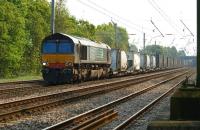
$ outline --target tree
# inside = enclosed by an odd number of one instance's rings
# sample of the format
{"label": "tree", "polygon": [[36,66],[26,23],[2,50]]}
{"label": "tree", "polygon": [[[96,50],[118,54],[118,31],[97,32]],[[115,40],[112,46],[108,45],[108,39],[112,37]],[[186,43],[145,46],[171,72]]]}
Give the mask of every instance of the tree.
{"label": "tree", "polygon": [[117,48],[116,47],[127,51],[128,49],[128,35],[126,29],[121,27],[117,27],[117,37],[115,40],[115,30],[113,24],[110,23],[106,24],[98,25],[96,29],[96,33],[95,36],[97,41],[99,41],[103,42],[107,44],[113,48]]}
{"label": "tree", "polygon": [[128,43],[128,34],[125,28],[119,27],[118,28],[119,32],[118,30],[119,34],[117,34],[117,39],[118,47],[123,50],[127,51],[129,46]]}
{"label": "tree", "polygon": [[153,55],[158,54],[165,55],[169,57],[186,56],[184,55],[186,55],[184,51],[183,50],[178,52],[177,51],[177,50],[174,46],[170,48],[171,47],[165,47],[158,45],[148,45],[147,47],[146,45],[145,52],[149,54],[155,54]]}
{"label": "tree", "polygon": [[135,46],[137,45],[131,44],[129,46],[129,51],[131,51],[138,52],[138,48]]}
{"label": "tree", "polygon": [[77,28],[76,26],[77,29],[75,33],[74,32],[75,35],[84,37],[89,39],[94,40],[95,36],[95,27],[92,23],[91,25],[88,21],[83,20],[79,20],[78,23]]}
{"label": "tree", "polygon": [[177,55],[180,56],[186,56],[186,54],[184,50],[180,50],[180,52],[179,50]]}
{"label": "tree", "polygon": [[177,50],[173,45],[172,47],[168,49],[168,56],[172,57],[176,57],[177,55]]}
{"label": "tree", "polygon": [[0,62],[1,60],[0,67],[0,76],[7,77],[9,77],[13,75],[17,75],[18,72],[20,68],[20,64],[22,60],[23,52],[24,54],[24,49],[26,41],[25,26],[25,19],[20,12],[16,6],[11,2],[9,2],[4,0],[0,2],[0,31],[1,29],[0,34]]}
{"label": "tree", "polygon": [[56,4],[55,23],[55,32],[61,33],[59,32],[64,33],[71,34],[76,32],[76,29],[77,21],[75,17],[70,16],[68,10],[65,8],[63,3],[61,2],[62,3],[58,3]]}
{"label": "tree", "polygon": [[50,34],[50,6],[48,2],[44,0],[29,0],[28,2],[28,6],[26,18],[26,29],[27,35],[26,33],[27,39],[28,42],[27,42],[24,55],[24,61],[22,64],[23,71],[28,72],[36,73],[40,72],[41,69],[40,64],[41,59],[40,61],[41,55],[40,57],[41,48],[41,44],[44,37]]}
{"label": "tree", "polygon": [[163,49],[163,47],[159,45],[149,45],[145,47],[145,52],[149,54],[155,54],[153,55],[158,54],[164,54]]}
{"label": "tree", "polygon": [[102,42],[107,44],[111,47],[114,48],[115,46],[115,35],[113,26],[110,22],[109,24],[106,24],[98,25],[96,29],[95,38],[97,41]]}

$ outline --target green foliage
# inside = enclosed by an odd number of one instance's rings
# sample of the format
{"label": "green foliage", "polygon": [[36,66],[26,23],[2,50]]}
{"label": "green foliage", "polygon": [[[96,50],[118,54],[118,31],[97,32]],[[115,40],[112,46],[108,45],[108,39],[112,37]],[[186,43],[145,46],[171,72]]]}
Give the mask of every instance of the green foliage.
{"label": "green foliage", "polygon": [[146,53],[151,54],[157,54],[155,53],[160,54],[164,54],[163,49],[163,47],[158,45],[148,45],[147,47],[146,45],[145,51]]}
{"label": "green foliage", "polygon": [[94,25],[89,23],[88,21],[80,20],[79,19],[78,24],[76,27],[77,29],[75,33],[73,34],[79,36],[80,36],[91,39],[92,40],[94,40],[95,30],[95,26]]}
{"label": "green foliage", "polygon": [[63,5],[58,5],[57,3],[56,10],[55,27],[55,32],[59,32],[69,34],[78,36],[88,38],[94,40],[95,28],[95,26],[94,25],[89,23],[90,22],[83,20],[79,20],[78,22],[75,17],[71,16],[70,15],[68,11]]}
{"label": "green foliage", "polygon": [[1,50],[0,57],[0,77],[11,77],[16,76],[22,73],[36,72],[40,72],[40,52],[41,42],[44,37],[49,34],[50,5],[47,1],[43,0],[2,0],[0,3],[0,52]]}
{"label": "green foliage", "polygon": [[179,51],[178,52],[178,56],[186,56],[186,55],[185,51],[181,50]]}
{"label": "green foliage", "polygon": [[158,45],[148,45],[147,47],[146,45],[145,51],[146,53],[151,54],[160,54],[165,55],[170,57],[185,56],[186,56],[185,52],[183,51],[177,51],[177,50],[174,46],[170,48],[171,47],[165,47]]}
{"label": "green foliage", "polygon": [[22,60],[22,56],[24,52],[25,42],[26,44],[25,24],[25,19],[22,15],[18,9],[12,2],[2,1],[0,3],[0,31],[0,62],[1,60],[0,67],[0,76],[4,76],[3,77],[15,75],[17,74],[19,69],[20,69],[20,63]]}
{"label": "green foliage", "polygon": [[103,42],[107,44],[113,48],[119,48],[123,50],[128,50],[128,35],[126,29],[125,29],[121,27],[117,27],[116,32],[116,36],[118,37],[115,37],[115,29],[113,25],[114,24],[108,23],[110,24],[106,24],[98,25],[96,29],[96,33],[95,36],[97,41]]}
{"label": "green foliage", "polygon": [[115,43],[115,31],[113,26],[110,22],[109,24],[106,24],[98,25],[96,29],[95,38],[98,42],[102,42],[107,44],[111,47],[114,48],[116,46]]}
{"label": "green foliage", "polygon": [[40,72],[40,57],[41,43],[44,37],[50,34],[50,26],[49,28],[50,22],[50,10],[49,6],[50,6],[48,2],[43,0],[29,0],[27,4],[28,4],[27,10],[26,21],[26,37],[28,42],[27,42],[24,55],[24,59],[22,63],[22,68],[23,68],[22,72],[27,72],[36,73]]}
{"label": "green foliage", "polygon": [[130,44],[129,47],[129,51],[139,52],[138,51],[138,49],[136,45],[132,44]]}

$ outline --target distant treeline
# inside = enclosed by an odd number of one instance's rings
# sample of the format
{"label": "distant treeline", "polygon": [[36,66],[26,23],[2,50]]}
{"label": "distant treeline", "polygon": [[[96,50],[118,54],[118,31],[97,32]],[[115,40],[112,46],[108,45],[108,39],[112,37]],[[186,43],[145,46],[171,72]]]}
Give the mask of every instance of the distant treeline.
{"label": "distant treeline", "polygon": [[[46,36],[50,34],[50,24],[51,6],[48,0],[0,0],[0,78],[31,74],[39,74],[41,69],[40,60],[40,52],[42,39]],[[87,21],[83,20],[78,20],[74,17],[70,15],[68,11],[61,2],[58,9],[57,3],[56,7],[56,11],[55,32],[60,32],[83,37],[88,38],[92,40],[98,41],[106,43],[112,47],[115,47],[115,43],[117,42],[117,47],[124,50],[128,50],[128,35],[126,29],[118,26],[117,29],[117,37],[115,40],[115,29],[113,24],[111,23],[95,26]],[[178,53],[175,54],[178,55]]]}
{"label": "distant treeline", "polygon": [[182,56],[186,56],[185,51],[182,50],[178,51],[177,50],[174,46],[170,47],[165,47],[158,45],[148,45],[147,47],[146,45],[145,51],[146,53],[156,55],[154,54],[159,54],[166,55],[168,57],[175,57]]}

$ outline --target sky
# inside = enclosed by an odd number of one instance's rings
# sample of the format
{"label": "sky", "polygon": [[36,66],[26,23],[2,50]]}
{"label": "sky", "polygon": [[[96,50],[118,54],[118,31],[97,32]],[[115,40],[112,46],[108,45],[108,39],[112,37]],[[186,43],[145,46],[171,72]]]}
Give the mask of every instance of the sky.
{"label": "sky", "polygon": [[[139,49],[143,48],[143,33],[145,33],[145,39],[146,45],[158,44],[164,46],[175,46],[179,50],[184,50],[189,55],[196,55],[196,0],[65,0],[65,7],[69,10],[70,14],[74,16],[78,19],[86,20],[95,25],[99,25],[104,23],[108,23],[112,21],[118,24],[116,26],[125,27],[129,35],[129,40],[130,44],[135,44]],[[154,25],[150,22],[153,21]],[[159,31],[155,28],[158,27]],[[161,32],[163,35],[162,37]]]}

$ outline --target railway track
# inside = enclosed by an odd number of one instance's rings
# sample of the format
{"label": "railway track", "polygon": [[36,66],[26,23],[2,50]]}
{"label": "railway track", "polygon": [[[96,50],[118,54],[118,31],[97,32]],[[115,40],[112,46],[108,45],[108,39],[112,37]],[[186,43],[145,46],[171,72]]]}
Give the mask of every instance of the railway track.
{"label": "railway track", "polygon": [[20,81],[12,82],[0,83],[0,91],[1,95],[7,94],[20,92],[25,91],[27,91],[35,89],[36,86],[41,86],[41,84],[45,83],[41,80],[30,80],[28,81]]}
{"label": "railway track", "polygon": [[[104,82],[110,82],[121,79],[122,78],[129,78],[134,76],[130,76],[126,77],[116,78],[104,80],[99,80],[95,81],[85,82],[78,84],[68,84],[52,86],[47,86],[44,82],[32,83],[21,84],[17,84],[2,86],[0,88],[0,99],[2,99],[2,104],[6,99],[7,101],[5,102],[15,101],[13,100],[18,100],[26,98],[35,97],[35,95],[39,95],[52,92],[58,92],[64,90],[62,89],[67,89],[73,87],[73,88],[78,87],[80,87],[93,84],[98,84]],[[144,76],[149,74],[150,73],[153,74],[158,72],[148,72],[149,73],[134,75],[136,76],[133,77],[137,77],[142,75]],[[159,72],[163,72],[167,71],[161,70]],[[0,103],[1,105],[1,100]],[[175,68],[174,70],[176,70]],[[58,88],[59,86],[59,90]]]}
{"label": "railway track", "polygon": [[[20,81],[10,82],[0,83],[0,92],[1,94],[0,99],[1,97],[5,97],[8,98],[5,96],[9,95],[14,95],[19,93],[19,94],[23,95],[23,92],[33,91],[31,92],[39,91],[43,89],[45,89],[45,87],[43,87],[48,85],[42,80],[30,80],[28,81]],[[153,71],[149,71],[151,72],[147,72],[144,74],[155,73],[154,71]],[[158,72],[167,71],[165,70],[159,70]],[[138,76],[145,73],[138,73],[140,74],[137,74]],[[131,75],[127,75],[125,76],[129,76]],[[121,77],[123,76],[119,76],[117,77]],[[61,86],[63,85],[59,85],[59,87]],[[134,74],[132,75],[137,75],[135,74]],[[115,77],[113,78],[118,78],[116,77]],[[175,68],[174,70],[176,70]],[[12,97],[14,96],[10,96]]]}
{"label": "railway track", "polygon": [[134,122],[134,121],[145,113],[149,111],[150,109],[151,108],[157,103],[160,101],[169,94],[173,92],[174,89],[178,87],[181,83],[183,83],[184,80],[180,81],[180,82],[176,84],[166,92],[151,102],[137,112],[126,120],[119,125],[115,128],[113,129],[116,130],[122,130],[129,126],[130,124]]}
{"label": "railway track", "polygon": [[68,91],[41,96],[22,100],[0,104],[0,122],[3,123],[7,121],[12,120],[21,116],[28,115],[31,113],[35,113],[45,111],[68,102],[72,102],[74,100],[79,99],[82,97],[86,97],[90,95],[90,96],[98,93],[104,93],[110,91],[111,91],[134,84],[146,81],[151,79],[169,74],[180,71],[183,71],[183,69],[181,70],[176,70],[164,72],[161,72],[156,74],[152,74],[145,76],[140,76],[136,78],[131,78],[121,81],[117,81],[110,83],[103,84],[99,85],[86,87],[70,89],[70,91]]}
{"label": "railway track", "polygon": [[29,80],[27,81],[20,81],[6,82],[0,83],[0,86],[9,85],[23,84],[27,84],[34,83],[43,82],[43,80]]}
{"label": "railway track", "polygon": [[[93,118],[95,116],[99,115],[99,113],[103,113],[109,110],[114,108],[115,106],[125,102],[140,95],[157,87],[162,84],[167,83],[167,82],[175,79],[179,77],[184,75],[185,74],[189,72],[185,72],[181,74],[180,74],[165,80],[155,84],[142,90],[132,93],[127,96],[121,97],[123,98],[118,99],[106,104],[91,110],[76,116],[59,123],[52,126],[48,127],[42,130],[53,130],[68,129],[75,130],[78,128],[84,130],[86,130],[84,126],[84,124],[85,124],[89,125],[85,122],[87,122]],[[162,98],[174,89],[176,87],[174,87],[167,92],[161,96],[157,99],[150,103],[152,104],[148,106],[145,106],[141,112],[137,112],[135,115],[135,119],[137,117],[146,110],[148,109],[159,100]],[[113,119],[113,118],[109,120],[105,119],[107,120],[104,122],[103,121],[99,123],[95,128],[106,124],[107,123],[112,121]],[[183,80],[177,84],[176,86],[182,82],[183,82]],[[121,129],[121,126],[117,126],[120,127]],[[83,127],[78,127],[81,126]],[[103,120],[103,118],[101,119]]]}

